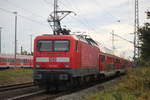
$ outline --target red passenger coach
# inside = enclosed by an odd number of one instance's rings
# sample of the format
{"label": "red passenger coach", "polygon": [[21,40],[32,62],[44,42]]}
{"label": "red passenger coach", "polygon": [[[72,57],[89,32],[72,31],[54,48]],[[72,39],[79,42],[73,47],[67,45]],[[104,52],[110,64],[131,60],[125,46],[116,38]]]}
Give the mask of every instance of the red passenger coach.
{"label": "red passenger coach", "polygon": [[74,82],[74,84],[82,78],[86,79],[88,76],[93,77],[97,76],[99,72],[98,61],[98,55],[100,51],[96,42],[90,38],[86,37],[88,36],[74,35],[65,35],[61,36],[53,35],[50,36],[46,35],[44,36],[39,36],[35,39],[34,44],[34,81],[39,84],[46,84],[44,85],[51,84],[59,84],[67,82]]}
{"label": "red passenger coach", "polygon": [[102,77],[106,76],[104,77],[106,77],[110,76],[115,75],[118,68],[117,67],[115,64],[115,60],[114,62],[115,58],[115,56],[110,54],[104,53],[100,53],[99,56],[99,64],[100,62],[99,66],[99,70]]}
{"label": "red passenger coach", "polygon": [[126,72],[130,67],[131,69],[133,65],[132,62],[127,60],[111,54],[106,53],[102,53],[102,51],[99,55],[99,66],[100,76],[104,77],[108,77],[110,76],[122,74]]}
{"label": "red passenger coach", "polygon": [[16,57],[16,61],[15,63],[14,55],[4,54],[0,54],[0,69],[15,68],[32,68],[33,64],[33,56],[21,55],[17,55]]}

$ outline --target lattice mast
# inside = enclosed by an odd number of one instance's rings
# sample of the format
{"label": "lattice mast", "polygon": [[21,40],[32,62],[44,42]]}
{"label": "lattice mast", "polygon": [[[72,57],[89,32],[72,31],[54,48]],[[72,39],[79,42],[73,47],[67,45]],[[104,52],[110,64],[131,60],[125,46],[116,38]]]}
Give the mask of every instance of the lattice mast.
{"label": "lattice mast", "polygon": [[139,35],[138,37],[139,33],[138,31],[139,27],[139,4],[138,0],[135,0],[135,15],[134,28],[134,58],[133,56],[134,61],[138,59],[139,59],[139,53],[140,55],[139,48]]}

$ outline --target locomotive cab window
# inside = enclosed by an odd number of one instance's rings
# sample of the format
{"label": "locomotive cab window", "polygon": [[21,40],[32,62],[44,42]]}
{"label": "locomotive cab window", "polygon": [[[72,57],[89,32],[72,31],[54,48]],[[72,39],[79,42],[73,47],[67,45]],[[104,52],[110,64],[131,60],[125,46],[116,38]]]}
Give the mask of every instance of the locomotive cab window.
{"label": "locomotive cab window", "polygon": [[62,52],[69,51],[69,40],[39,40],[38,42],[37,49],[38,47],[38,51],[43,52]]}
{"label": "locomotive cab window", "polygon": [[52,41],[50,40],[42,40],[38,41],[38,51],[52,51]]}
{"label": "locomotive cab window", "polygon": [[54,51],[68,51],[69,49],[69,41],[65,40],[55,40],[54,43]]}

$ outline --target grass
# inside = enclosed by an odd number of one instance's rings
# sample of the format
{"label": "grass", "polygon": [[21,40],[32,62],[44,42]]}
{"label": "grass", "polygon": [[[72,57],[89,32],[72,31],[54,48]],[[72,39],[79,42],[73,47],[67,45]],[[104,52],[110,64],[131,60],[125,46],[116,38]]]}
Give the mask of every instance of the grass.
{"label": "grass", "polygon": [[0,70],[0,85],[14,84],[19,83],[27,82],[32,81],[32,69],[28,69],[18,68],[16,69],[12,69],[4,70]]}
{"label": "grass", "polygon": [[150,100],[150,67],[138,67],[140,68],[133,69],[128,72],[126,77],[123,79],[119,81],[118,82],[116,85],[108,89],[102,90],[104,91],[99,91],[99,92],[93,95],[92,94],[84,99],[87,100]]}

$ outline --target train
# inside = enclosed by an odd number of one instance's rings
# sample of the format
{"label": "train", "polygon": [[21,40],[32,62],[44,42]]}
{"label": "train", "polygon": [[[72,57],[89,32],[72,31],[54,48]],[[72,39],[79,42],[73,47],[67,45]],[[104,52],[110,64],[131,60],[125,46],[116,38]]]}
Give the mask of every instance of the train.
{"label": "train", "polygon": [[95,41],[93,39],[86,35],[44,35],[40,36],[37,36],[34,41],[34,45],[33,64],[33,77],[34,83],[38,85],[43,88],[50,89],[48,88],[54,87],[58,88],[60,86],[67,87],[71,87],[78,86],[78,84],[83,84],[87,82],[89,82],[93,80],[100,80],[110,76],[119,75],[126,72],[128,69],[132,68],[133,64],[132,61],[116,56],[115,55],[106,53],[101,50],[101,46]]}
{"label": "train", "polygon": [[0,69],[16,68],[32,68],[33,66],[33,56],[23,55],[16,55],[16,62],[15,59],[14,55],[8,54],[0,54]]}

